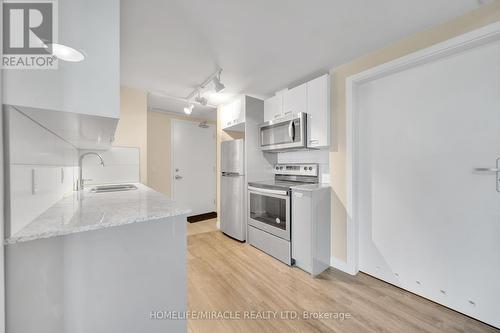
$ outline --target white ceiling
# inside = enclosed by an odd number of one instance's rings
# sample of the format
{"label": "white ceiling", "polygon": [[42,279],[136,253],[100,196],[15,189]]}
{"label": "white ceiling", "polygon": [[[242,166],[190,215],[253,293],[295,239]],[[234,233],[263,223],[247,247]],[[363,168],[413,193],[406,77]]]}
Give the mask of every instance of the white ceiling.
{"label": "white ceiling", "polygon": [[[121,0],[121,81],[123,85],[145,90],[151,93],[149,100],[155,107],[174,112],[181,112],[185,104],[157,96],[162,94],[180,97],[185,97],[220,66],[223,70],[222,79],[227,88],[222,95],[212,97],[210,101],[213,105],[227,100],[234,94],[243,93],[259,97],[270,96],[276,91],[320,74],[369,52],[381,48],[409,35],[446,21],[478,7],[483,0],[257,0]],[[195,108],[196,116],[213,113],[212,109]]]}

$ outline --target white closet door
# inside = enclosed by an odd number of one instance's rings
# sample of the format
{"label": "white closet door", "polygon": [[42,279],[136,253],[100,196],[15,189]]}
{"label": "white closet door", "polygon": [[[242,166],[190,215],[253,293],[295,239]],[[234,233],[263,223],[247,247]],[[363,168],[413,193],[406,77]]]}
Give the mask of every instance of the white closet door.
{"label": "white closet door", "polygon": [[360,270],[500,328],[500,193],[496,190],[499,174],[492,171],[474,171],[475,168],[499,168],[496,161],[500,156],[500,41],[484,45],[363,84],[358,89],[357,110],[359,114],[358,201],[357,212],[360,224]]}

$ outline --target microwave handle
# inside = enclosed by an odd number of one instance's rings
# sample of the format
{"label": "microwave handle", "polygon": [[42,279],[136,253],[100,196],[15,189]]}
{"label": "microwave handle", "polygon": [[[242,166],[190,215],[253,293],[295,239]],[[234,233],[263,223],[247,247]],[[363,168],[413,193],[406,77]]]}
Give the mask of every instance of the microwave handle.
{"label": "microwave handle", "polygon": [[293,142],[295,139],[295,125],[293,120],[289,122],[288,132],[291,139]]}

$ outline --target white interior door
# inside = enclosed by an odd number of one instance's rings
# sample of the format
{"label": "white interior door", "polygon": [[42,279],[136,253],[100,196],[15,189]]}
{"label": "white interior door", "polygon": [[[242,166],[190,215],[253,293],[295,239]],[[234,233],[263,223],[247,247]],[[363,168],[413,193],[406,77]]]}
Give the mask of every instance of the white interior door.
{"label": "white interior door", "polygon": [[500,42],[496,41],[362,84],[357,91],[356,109],[358,113],[357,214],[359,222],[359,264],[360,270],[500,328],[500,194],[497,190],[499,174],[493,171],[474,171],[475,168],[498,168],[496,161],[500,156]]}
{"label": "white interior door", "polygon": [[191,215],[196,215],[216,211],[216,176],[215,172],[216,166],[216,150],[215,129],[215,125],[209,125],[205,128],[200,127],[198,123],[188,121],[172,120],[172,187],[173,199],[183,205],[192,209]]}

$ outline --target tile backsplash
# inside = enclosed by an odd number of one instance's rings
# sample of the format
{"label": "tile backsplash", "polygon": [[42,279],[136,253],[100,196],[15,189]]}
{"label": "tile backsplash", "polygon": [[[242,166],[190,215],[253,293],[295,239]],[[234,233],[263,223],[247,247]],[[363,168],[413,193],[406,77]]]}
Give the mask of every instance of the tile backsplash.
{"label": "tile backsplash", "polygon": [[[85,157],[83,161],[83,178],[88,180],[84,183],[87,185],[98,184],[125,183],[140,183],[140,150],[136,147],[113,147],[106,151],[94,151],[100,154],[106,166],[101,166],[98,157],[90,155]],[[88,152],[90,150],[79,150],[80,154]]]}
{"label": "tile backsplash", "polygon": [[6,149],[7,176],[6,183],[8,192],[6,209],[7,217],[7,236],[14,234],[28,224],[35,218],[67,194],[72,192],[77,173],[77,149],[73,146],[37,123],[13,107],[4,105],[2,109],[4,116],[4,123],[6,135],[5,145]]}
{"label": "tile backsplash", "polygon": [[330,183],[329,164],[329,150],[301,150],[297,151],[284,152],[278,153],[278,163],[319,163],[320,183]]}

